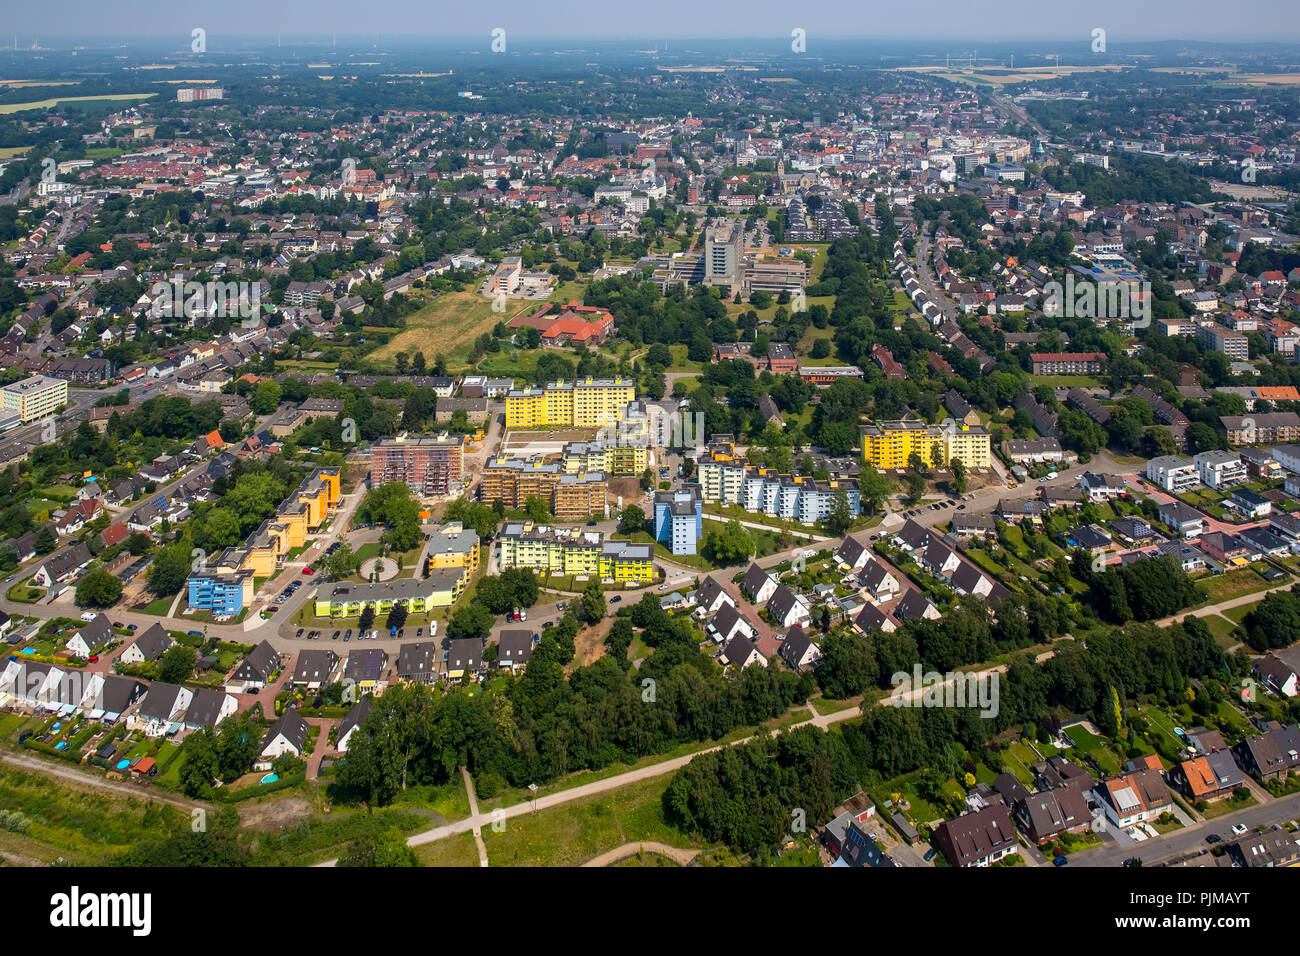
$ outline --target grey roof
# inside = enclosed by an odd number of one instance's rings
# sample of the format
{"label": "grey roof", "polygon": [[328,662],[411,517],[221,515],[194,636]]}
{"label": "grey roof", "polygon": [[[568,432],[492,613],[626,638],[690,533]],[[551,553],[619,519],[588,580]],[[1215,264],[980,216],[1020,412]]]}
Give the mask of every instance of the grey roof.
{"label": "grey roof", "polygon": [[767,608],[779,621],[783,621],[801,603],[799,595],[785,584],[778,586],[767,604]]}
{"label": "grey roof", "polygon": [[138,647],[146,661],[155,661],[176,642],[171,637],[159,623],[154,622],[135,640],[134,646]]}
{"label": "grey roof", "polygon": [[722,653],[722,657],[729,665],[742,667],[756,649],[755,645],[749,638],[742,635],[738,635],[729,641]]}
{"label": "grey roof", "polygon": [[531,631],[514,629],[502,631],[499,637],[498,646],[498,661],[519,664],[527,664],[535,647]]}
{"label": "grey roof", "polygon": [[330,649],[321,650],[304,650],[300,652],[294,671],[293,678],[293,683],[327,682],[338,661],[338,655]]}
{"label": "grey roof", "polygon": [[194,691],[190,706],[185,715],[184,722],[190,726],[211,727],[215,725],[221,709],[228,695],[222,690],[207,688],[202,688]]}
{"label": "grey roof", "polygon": [[404,679],[424,677],[426,675],[436,676],[438,671],[437,656],[438,646],[434,641],[401,644],[399,652],[397,670],[398,677]]}
{"label": "grey roof", "polygon": [[343,741],[352,730],[363,723],[370,713],[375,699],[368,695],[357,702],[348,712],[340,723],[336,740]]}
{"label": "grey roof", "polygon": [[259,752],[264,752],[277,737],[282,735],[291,743],[298,754],[302,754],[309,735],[309,726],[299,713],[293,709],[289,709],[277,720],[270,726],[260,745]]}
{"label": "grey roof", "polygon": [[233,680],[266,682],[280,666],[279,654],[267,640],[264,640],[251,651],[250,651],[237,667],[232,676]]}
{"label": "grey roof", "polygon": [[108,713],[121,714],[144,693],[149,689],[147,685],[133,678],[111,675],[104,677],[104,683],[96,706]]}
{"label": "grey roof", "polygon": [[379,648],[359,648],[351,650],[347,658],[344,669],[344,678],[357,683],[368,681],[375,681],[379,679],[387,662],[387,654]]}
{"label": "grey roof", "polygon": [[174,711],[177,699],[183,689],[177,685],[163,682],[153,682],[138,709],[139,716],[161,720],[170,720]]}

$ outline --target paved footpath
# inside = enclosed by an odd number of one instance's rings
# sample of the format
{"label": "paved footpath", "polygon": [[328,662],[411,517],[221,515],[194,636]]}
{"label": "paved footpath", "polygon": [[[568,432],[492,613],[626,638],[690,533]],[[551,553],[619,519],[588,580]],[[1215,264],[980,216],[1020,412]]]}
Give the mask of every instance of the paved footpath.
{"label": "paved footpath", "polygon": [[[470,821],[477,820],[480,816],[473,781],[466,768],[462,766],[461,770],[468,796],[470,811]],[[480,868],[489,866],[485,845],[482,838],[481,825],[476,823],[473,827],[473,833],[478,853]]]}
{"label": "paved footpath", "polygon": [[[468,775],[464,769],[471,805],[470,816],[408,837],[407,845],[417,847],[469,831],[481,834],[482,826],[614,790],[625,786],[671,773],[689,764],[695,757],[749,741],[753,737],[745,737],[730,744],[707,747],[689,754],[651,764],[609,777],[565,789],[485,814],[479,812]],[[860,717],[862,707],[851,705],[828,714],[818,714],[806,720],[771,732],[772,736],[804,726],[814,726],[825,729],[835,723]],[[920,697],[927,688],[915,688],[900,697],[900,701],[910,701]],[[1006,666],[1001,665],[978,672],[982,676],[1005,672]],[[480,865],[486,865],[486,851],[480,849]],[[337,861],[328,859],[317,866],[333,866]],[[1054,653],[1049,651],[1039,655],[1038,660],[1045,660]],[[887,706],[893,702],[889,697],[880,702]]]}

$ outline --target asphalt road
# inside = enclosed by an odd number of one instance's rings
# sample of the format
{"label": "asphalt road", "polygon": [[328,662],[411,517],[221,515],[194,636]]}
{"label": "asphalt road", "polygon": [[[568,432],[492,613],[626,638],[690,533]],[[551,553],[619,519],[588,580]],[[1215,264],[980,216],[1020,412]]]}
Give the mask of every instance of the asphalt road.
{"label": "asphalt road", "polygon": [[1104,845],[1071,856],[1069,866],[1102,867],[1121,866],[1126,858],[1139,858],[1147,866],[1167,862],[1186,853],[1211,849],[1205,838],[1212,834],[1218,834],[1226,843],[1238,838],[1230,830],[1235,823],[1251,829],[1289,821],[1300,817],[1300,793],[1250,807],[1212,820],[1198,823],[1140,843],[1122,846],[1109,837]]}

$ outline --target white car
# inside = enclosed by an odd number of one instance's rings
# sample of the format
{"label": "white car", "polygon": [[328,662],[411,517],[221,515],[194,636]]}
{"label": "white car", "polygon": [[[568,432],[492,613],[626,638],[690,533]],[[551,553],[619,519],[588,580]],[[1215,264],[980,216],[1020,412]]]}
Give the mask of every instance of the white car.
{"label": "white car", "polygon": [[92,622],[97,618],[97,613],[88,611],[81,614],[80,617],[81,620],[87,622]]}
{"label": "white car", "polygon": [[438,621],[431,621],[429,627],[429,637],[436,637],[437,631]]}
{"label": "white car", "polygon": [[1248,828],[1244,825],[1240,824],[1232,825],[1232,832],[1236,835],[1243,835],[1248,832]]}

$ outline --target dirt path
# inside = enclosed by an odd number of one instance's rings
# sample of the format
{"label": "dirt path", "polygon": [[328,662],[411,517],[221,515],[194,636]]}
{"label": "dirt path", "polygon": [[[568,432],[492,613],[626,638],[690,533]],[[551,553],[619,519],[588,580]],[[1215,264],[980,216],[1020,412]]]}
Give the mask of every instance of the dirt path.
{"label": "dirt path", "polygon": [[643,852],[656,853],[667,857],[682,866],[688,866],[699,854],[700,850],[689,850],[672,847],[658,842],[640,842],[627,844],[605,852],[582,864],[583,867],[606,867]]}
{"label": "dirt path", "polygon": [[[626,772],[564,789],[496,810],[491,814],[479,814],[471,786],[471,813],[469,817],[413,835],[407,839],[408,846],[416,847],[465,832],[479,830],[483,825],[565,804],[589,796],[615,790],[630,784],[666,775],[685,766],[698,756],[745,743],[751,738],[747,737],[728,744],[721,744],[705,747],[697,751],[640,767]],[[836,723],[862,716],[860,708],[851,707],[828,714],[820,714],[783,728],[771,731],[772,736],[810,725],[825,729]],[[911,701],[921,697],[926,688],[915,688],[901,695],[899,701]],[[1005,672],[1006,664],[978,671],[982,675]],[[333,867],[337,860],[328,860],[316,865]],[[1054,652],[1048,651],[1038,657],[1040,661],[1050,658]]]}
{"label": "dirt path", "polygon": [[290,797],[270,800],[264,803],[244,804],[239,809],[241,827],[263,830],[278,830],[293,824],[302,819],[311,819],[313,815],[313,808],[307,799],[300,797]]}
{"label": "dirt path", "polygon": [[575,654],[572,667],[575,669],[589,665],[606,653],[604,641],[612,628],[616,618],[611,616],[603,617],[595,626],[585,627],[579,632],[575,642]]}
{"label": "dirt path", "polygon": [[[461,769],[470,807],[471,820],[477,820],[479,813],[475,790],[472,779],[466,768],[462,766]],[[482,837],[481,826],[476,822],[473,826],[473,833],[478,853],[480,867],[485,868],[489,866],[485,845]]]}
{"label": "dirt path", "polygon": [[166,803],[188,810],[208,807],[205,804],[167,793],[153,788],[110,781],[98,775],[67,767],[35,757],[7,752],[0,752],[0,761],[22,769],[55,777],[79,787],[90,789],[107,790],[137,799]]}

